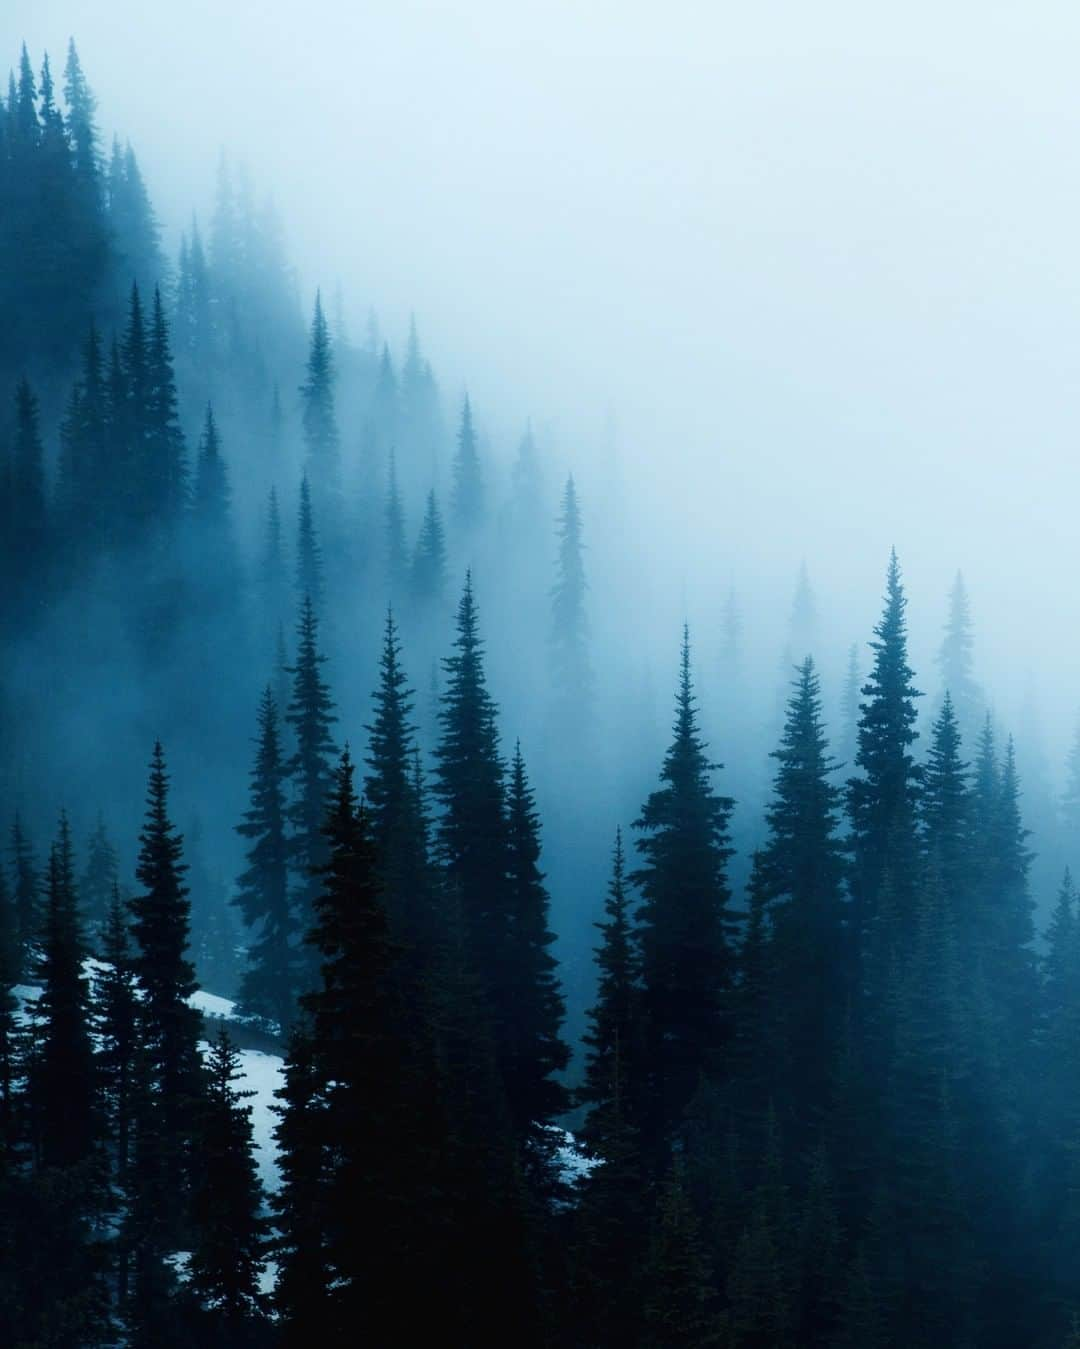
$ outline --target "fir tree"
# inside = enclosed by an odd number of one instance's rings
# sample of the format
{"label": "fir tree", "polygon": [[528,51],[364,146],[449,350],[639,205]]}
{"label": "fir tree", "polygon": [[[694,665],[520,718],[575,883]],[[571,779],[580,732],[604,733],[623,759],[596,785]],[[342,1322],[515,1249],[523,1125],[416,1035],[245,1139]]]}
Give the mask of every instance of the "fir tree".
{"label": "fir tree", "polygon": [[463,403],[457,441],[457,450],[453,466],[454,491],[453,496],[454,521],[461,534],[468,535],[480,526],[484,513],[484,497],[480,463],[470,401],[467,395]]}
{"label": "fir tree", "polygon": [[334,397],[335,370],[329,331],[321,303],[321,295],[317,291],[310,335],[310,342],[305,381],[300,390],[303,402],[303,427],[305,450],[305,476],[310,479],[320,515],[332,518],[340,489],[340,463],[339,440]]}
{"label": "fir tree", "polygon": [[436,844],[447,882],[461,894],[476,969],[486,973],[494,970],[505,955],[506,932],[510,920],[506,905],[507,845],[503,764],[499,755],[496,707],[487,688],[471,574],[467,578],[458,608],[455,654],[443,661],[446,679],[438,717],[443,736],[435,752],[435,794],[444,809],[436,829]]}
{"label": "fir tree", "polygon": [[18,967],[20,973],[30,969],[34,945],[38,937],[40,897],[38,872],[31,843],[23,828],[20,815],[16,812],[12,827],[10,851],[14,881],[14,912]]}
{"label": "fir tree", "polygon": [[93,985],[94,1030],[98,1045],[97,1069],[100,1083],[102,1112],[113,1179],[121,1194],[128,1190],[134,1107],[134,1079],[139,1013],[137,987],[128,933],[127,916],[118,890],[115,886],[102,937],[101,964],[95,971]]}
{"label": "fir tree", "polygon": [[413,716],[414,698],[401,664],[401,648],[392,613],[388,609],[379,666],[379,683],[373,695],[374,719],[367,727],[369,742],[364,790],[371,830],[378,853],[383,899],[394,934],[422,969],[429,959],[437,940],[433,877],[427,854],[427,840],[420,785],[415,780],[416,749]]}
{"label": "fir tree", "polygon": [[545,1127],[567,1108],[568,1095],[554,1075],[566,1067],[570,1051],[559,1035],[565,1011],[557,976],[557,963],[550,949],[555,940],[548,923],[550,901],[540,869],[540,821],[518,743],[511,763],[507,797],[507,839],[509,931],[505,960],[491,976],[495,1004],[500,1013],[496,1029],[496,1041],[512,1123],[527,1147],[527,1161],[535,1167],[541,1183],[550,1182],[550,1136]]}
{"label": "fir tree", "polygon": [[[333,747],[330,728],[336,719],[330,691],[320,672],[325,660],[318,647],[318,623],[310,596],[306,596],[301,606],[295,663],[288,671],[292,678],[292,695],[285,718],[294,731],[296,749],[286,767],[293,786],[293,799],[287,814],[292,830],[292,866],[295,878],[292,900],[294,920],[302,933],[309,929],[319,888],[317,876],[327,857],[322,827],[332,776],[330,763]],[[315,972],[308,967],[301,976],[301,986],[309,986]]]}
{"label": "fir tree", "polygon": [[592,689],[592,676],[588,654],[588,626],[585,608],[586,581],[583,562],[582,523],[574,481],[570,475],[565,486],[558,528],[559,550],[556,584],[552,592],[552,618],[551,639],[553,663],[552,676],[556,698],[562,719],[580,735],[586,729]]}
{"label": "fir tree", "polygon": [[829,778],[838,765],[829,754],[822,722],[820,684],[812,657],[807,656],[798,669],[779,749],[772,754],[777,763],[772,800],[766,812],[769,839],[759,856],[758,880],[772,915],[771,975],[776,985],[776,1006],[782,1021],[780,1054],[784,1069],[784,1088],[800,1126],[811,1128],[827,1108],[831,1067],[847,1002],[846,909],[843,892],[844,865],[841,843],[837,835],[840,791]]}
{"label": "fir tree", "polygon": [[634,826],[643,834],[636,844],[643,863],[631,878],[643,894],[637,924],[651,1082],[643,1139],[649,1152],[655,1152],[669,1143],[702,1073],[715,1072],[731,1032],[728,998],[734,972],[726,865],[729,857],[728,823],[733,801],[714,792],[710,779],[713,769],[699,733],[691,673],[688,631],[684,630],[673,738],[660,770],[660,787],[649,795]]}
{"label": "fir tree", "polygon": [[949,611],[944,637],[937,655],[944,690],[950,695],[960,732],[965,737],[975,732],[983,704],[982,695],[973,676],[973,646],[970,603],[962,574],[958,570],[949,597]]}
{"label": "fir tree", "polygon": [[36,1153],[42,1167],[71,1168],[87,1161],[95,1145],[97,1092],[89,1023],[89,991],[82,964],[85,953],[75,888],[73,854],[67,818],[61,815],[57,840],[50,851],[45,888],[45,907],[40,955],[36,975],[42,989],[34,1010],[36,1049],[31,1070]]}
{"label": "fir tree", "polygon": [[[916,815],[919,773],[909,749],[917,738],[915,698],[919,697],[907,659],[906,603],[895,549],[888,567],[884,610],[870,645],[874,655],[872,673],[863,689],[856,764],[862,775],[848,780],[847,801],[852,830],[854,923],[857,943],[871,947],[880,966],[896,942],[902,946],[915,927]],[[890,888],[890,904],[887,912],[881,892],[887,875]]]}
{"label": "fir tree", "polygon": [[307,474],[301,480],[299,503],[296,563],[297,569],[296,581],[298,594],[301,603],[309,600],[316,618],[322,614],[324,593],[322,553],[314,523],[313,509]]}
{"label": "fir tree", "polygon": [[95,827],[88,839],[85,864],[79,885],[82,918],[86,928],[90,948],[96,952],[100,951],[107,925],[109,912],[118,881],[118,861],[116,852],[108,835],[103,816],[99,813]]}
{"label": "fir tree", "polygon": [[635,1060],[640,1058],[641,1014],[631,910],[625,873],[625,861],[621,831],[617,829],[608,894],[604,906],[605,920],[596,924],[602,938],[595,955],[598,974],[596,1002],[588,1014],[589,1028],[583,1037],[586,1048],[584,1080],[576,1096],[589,1107],[581,1135],[601,1158],[616,1150],[633,1129],[633,1093]]}
{"label": "fir tree", "polygon": [[[395,954],[380,899],[376,854],[365,812],[356,801],[351,760],[346,749],[336,771],[325,823],[328,851],[310,939],[321,960],[319,986],[303,999],[311,1030],[295,1047],[288,1071],[279,1140],[286,1151],[285,1175],[288,1192],[278,1207],[283,1236],[280,1308],[287,1345],[317,1331],[323,1343],[344,1346],[366,1331],[375,1341],[403,1333],[421,1314],[401,1298],[426,1263],[426,1179],[416,1141],[427,1122],[418,1115],[409,1088],[416,1080],[415,1056],[402,1026],[393,991]],[[296,1238],[313,1212],[319,1219],[315,1250],[304,1250]],[[294,1212],[291,1204],[301,1197],[309,1206],[307,1213]]]}
{"label": "fir tree", "polygon": [[642,1344],[649,1349],[701,1349],[720,1343],[720,1327],[711,1309],[714,1291],[702,1247],[698,1222],[690,1201],[680,1166],[676,1163],[661,1195],[655,1220],[652,1243],[645,1274],[646,1295]]}
{"label": "fir tree", "polygon": [[152,1184],[170,1197],[170,1212],[187,1193],[193,1118],[200,1087],[200,1067],[197,1049],[199,1014],[188,1003],[196,988],[194,968],[188,956],[190,917],[188,890],[184,883],[183,842],[168,816],[168,779],[162,745],[156,742],[151,760],[146,812],[136,870],[140,889],[129,902],[133,935],[137,944],[133,967],[141,991],[140,1028],[150,1092],[142,1112],[152,1111],[153,1119],[143,1120],[161,1164]]}
{"label": "fir tree", "polygon": [[259,1282],[264,1263],[264,1221],[261,1216],[262,1192],[255,1165],[250,1106],[243,1103],[256,1093],[235,1086],[241,1076],[239,1055],[222,1024],[210,1048],[206,1065],[206,1085],[198,1129],[198,1159],[191,1211],[194,1239],[188,1267],[188,1290],[198,1303],[213,1313],[210,1336],[200,1341],[230,1347],[247,1343],[245,1336],[263,1316]]}
{"label": "fir tree", "polygon": [[425,512],[412,564],[411,577],[413,602],[418,614],[430,614],[442,603],[446,582],[446,549],[444,528],[434,488],[428,494]]}
{"label": "fir tree", "polygon": [[272,690],[268,685],[259,704],[255,759],[251,774],[250,806],[236,832],[249,841],[246,869],[238,879],[236,901],[252,934],[248,950],[248,966],[242,977],[239,1000],[246,1013],[268,1018],[284,1032],[292,1022],[297,958],[295,924],[290,902],[288,872],[290,852],[286,831],[285,764],[280,739],[278,710]]}
{"label": "fir tree", "polygon": [[146,506],[151,519],[159,523],[169,525],[176,521],[187,502],[187,476],[184,441],[178,418],[178,402],[167,321],[159,287],[155,287],[147,365],[148,380],[147,409],[149,420],[149,436],[143,449],[146,459],[141,468],[141,476],[145,484]]}
{"label": "fir tree", "polygon": [[[46,565],[47,523],[45,491],[44,452],[39,423],[39,402],[25,376],[17,383],[15,399],[15,431],[11,457],[11,476],[10,480],[12,537],[6,543],[23,594],[27,597],[40,594],[43,569]],[[31,616],[28,597],[17,609],[24,621]]]}
{"label": "fir tree", "polygon": [[404,510],[398,486],[395,454],[392,450],[389,457],[388,480],[385,508],[385,564],[386,592],[391,601],[401,603],[406,596],[409,572]]}
{"label": "fir tree", "polygon": [[284,619],[287,599],[286,571],[281,517],[276,489],[271,487],[268,499],[264,538],[258,574],[264,629],[274,639]]}
{"label": "fir tree", "polygon": [[967,780],[967,766],[961,759],[960,737],[951,695],[947,692],[931,733],[931,746],[923,772],[923,786],[921,804],[925,849],[932,865],[938,868],[942,882],[951,898],[955,920],[967,937],[976,916],[969,911],[972,868],[971,845],[971,803]]}

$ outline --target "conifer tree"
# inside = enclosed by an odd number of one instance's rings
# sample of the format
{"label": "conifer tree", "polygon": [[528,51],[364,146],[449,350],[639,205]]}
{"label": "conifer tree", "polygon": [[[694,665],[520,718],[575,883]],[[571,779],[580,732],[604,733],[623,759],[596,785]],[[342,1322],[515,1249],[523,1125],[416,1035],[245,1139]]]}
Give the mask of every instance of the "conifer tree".
{"label": "conifer tree", "polygon": [[106,829],[103,816],[99,813],[95,827],[88,840],[85,863],[79,885],[81,912],[91,950],[99,953],[107,924],[109,911],[118,882],[118,858]]}
{"label": "conifer tree", "polygon": [[406,960],[412,970],[422,969],[430,959],[438,937],[434,899],[434,881],[427,853],[426,822],[416,772],[415,726],[412,721],[414,699],[401,663],[401,647],[392,613],[388,609],[379,666],[379,683],[373,695],[374,718],[368,727],[369,743],[364,789],[369,821],[377,851],[382,894],[394,937],[406,947]]}
{"label": "conifer tree", "polygon": [[[293,729],[296,748],[286,767],[293,786],[293,798],[287,814],[292,830],[292,866],[295,879],[292,899],[294,920],[302,933],[310,928],[319,887],[317,875],[327,859],[323,823],[332,776],[330,760],[334,747],[329,729],[336,719],[333,701],[320,669],[325,660],[318,647],[318,621],[309,595],[301,604],[295,664],[288,669],[292,679],[292,694],[285,719]],[[311,961],[302,959],[301,987],[309,987],[314,976]]]}
{"label": "conifer tree", "polygon": [[970,912],[972,868],[971,843],[971,803],[967,780],[967,766],[961,759],[960,736],[951,694],[947,692],[932,729],[930,750],[924,767],[921,803],[925,850],[932,865],[939,870],[942,883],[950,897],[955,922],[967,938],[976,915]]}
{"label": "conifer tree", "polygon": [[[20,1071],[20,1033],[16,1017],[18,1003],[13,991],[19,979],[19,958],[14,908],[3,867],[0,867],[0,1194],[11,1161],[16,1140],[16,1127],[18,1116],[17,1081]],[[0,1308],[4,1305],[0,1294]]]}
{"label": "conifer tree", "polygon": [[511,762],[507,798],[507,848],[509,930],[505,961],[492,974],[493,999],[500,1013],[495,1036],[511,1118],[517,1133],[526,1143],[528,1159],[542,1182],[550,1178],[550,1135],[544,1127],[567,1108],[568,1095],[554,1075],[566,1067],[570,1051],[559,1035],[565,1010],[557,975],[557,963],[550,949],[556,939],[548,924],[550,901],[540,869],[540,821],[518,743]]}
{"label": "conifer tree", "polygon": [[31,843],[23,828],[20,815],[16,812],[12,826],[10,852],[14,882],[14,894],[13,898],[18,971],[22,973],[30,970],[33,948],[39,933],[40,901],[39,877]]}
{"label": "conifer tree", "polygon": [[[42,583],[42,570],[46,564],[47,526],[44,462],[44,452],[39,423],[39,402],[24,376],[15,389],[15,431],[11,457],[11,526],[14,532],[8,543],[9,555],[17,571],[18,584],[24,596],[39,595]],[[24,621],[29,617],[29,599],[24,599],[17,609]]]}
{"label": "conifer tree", "polygon": [[268,1018],[285,1032],[293,1019],[297,956],[295,922],[290,902],[288,869],[290,849],[286,833],[286,768],[280,740],[278,709],[271,688],[267,685],[259,705],[255,760],[251,773],[250,806],[236,832],[249,841],[246,869],[238,879],[236,901],[252,934],[248,949],[248,964],[241,981],[239,1001],[246,1013]]}
{"label": "conifer tree", "polygon": [[356,799],[352,762],[346,748],[336,770],[325,823],[328,848],[310,939],[321,960],[319,985],[303,999],[311,1024],[287,1085],[279,1139],[287,1149],[286,1176],[291,1200],[303,1194],[302,1177],[319,1220],[316,1251],[303,1251],[295,1237],[306,1217],[278,1203],[283,1227],[281,1310],[287,1344],[318,1331],[321,1342],[336,1346],[355,1342],[358,1331],[377,1341],[406,1332],[421,1313],[402,1296],[427,1263],[425,1204],[431,1204],[416,1138],[428,1122],[419,1115],[409,1089],[416,1080],[415,1053],[404,1033],[393,990],[395,953],[380,899],[376,855],[366,814]]}
{"label": "conifer tree", "polygon": [[436,828],[436,844],[447,882],[460,893],[476,968],[486,976],[504,956],[508,922],[506,891],[507,846],[503,763],[499,755],[496,707],[487,687],[471,574],[467,574],[465,586],[458,608],[454,654],[443,661],[446,678],[439,714],[442,737],[435,751],[435,794],[443,809]]}
{"label": "conifer tree", "polygon": [[482,522],[484,513],[484,492],[476,438],[470,401],[466,394],[463,404],[457,440],[457,449],[453,466],[453,503],[454,521],[461,535],[469,535],[478,528]]}
{"label": "conifer tree", "polygon": [[728,998],[734,972],[726,865],[729,857],[728,824],[733,801],[715,793],[710,780],[713,769],[699,732],[691,672],[688,630],[684,629],[672,743],[663,760],[659,787],[649,795],[634,826],[642,833],[636,845],[643,863],[631,878],[643,895],[637,921],[650,1076],[643,1141],[649,1153],[663,1153],[703,1073],[715,1072],[731,1034]]}
{"label": "conifer tree", "polygon": [[425,512],[412,564],[411,577],[411,591],[415,610],[421,614],[430,614],[442,603],[446,582],[446,549],[444,528],[434,488],[428,494]]}
{"label": "conifer tree", "polygon": [[588,1014],[589,1027],[583,1038],[587,1048],[583,1083],[577,1092],[578,1100],[589,1107],[581,1134],[592,1149],[603,1157],[618,1147],[621,1139],[633,1129],[633,1093],[635,1060],[640,1058],[642,1026],[631,909],[627,887],[621,830],[617,829],[612,862],[612,874],[604,907],[605,919],[595,924],[602,937],[594,955],[598,972],[596,1002]]}
{"label": "conifer tree", "polygon": [[286,571],[281,517],[276,488],[272,486],[268,498],[264,538],[258,574],[263,623],[266,632],[275,638],[285,616],[287,592]]}
{"label": "conifer tree", "polygon": [[644,1332],[641,1343],[648,1349],[702,1349],[720,1343],[720,1325],[711,1309],[714,1291],[701,1243],[699,1225],[688,1194],[681,1166],[676,1162],[661,1194],[645,1276]]}
{"label": "conifer tree", "polygon": [[109,425],[103,353],[97,329],[92,322],[84,348],[80,376],[73,389],[61,430],[61,450],[57,496],[70,559],[75,566],[85,565],[103,551],[110,539],[112,467],[107,458]]}
{"label": "conifer tree", "polygon": [[583,562],[582,521],[574,481],[571,474],[565,486],[558,528],[559,548],[556,583],[552,593],[552,622],[551,633],[553,685],[561,718],[579,735],[586,729],[592,690],[592,676],[588,654],[588,626],[585,608],[586,581]]}
{"label": "conifer tree", "polygon": [[[870,645],[874,655],[872,672],[863,688],[856,765],[861,774],[847,783],[847,801],[852,830],[852,889],[856,943],[871,948],[878,963],[887,961],[890,949],[910,938],[915,926],[916,818],[919,772],[909,749],[917,738],[915,698],[919,697],[907,659],[906,604],[898,560],[893,550],[888,567],[884,610]],[[887,912],[881,893],[886,876],[890,887],[890,904]]]}
{"label": "conifer tree", "polygon": [[243,1345],[262,1315],[259,1281],[264,1264],[264,1221],[261,1216],[262,1194],[254,1157],[250,1106],[243,1103],[256,1093],[236,1087],[241,1075],[239,1056],[222,1023],[207,1055],[205,1092],[198,1127],[198,1159],[191,1211],[194,1240],[188,1267],[188,1290],[198,1304],[212,1312],[211,1337],[201,1341],[226,1346]]}
{"label": "conifer tree", "polygon": [[822,721],[820,685],[813,659],[808,656],[798,668],[779,749],[772,756],[777,762],[772,799],[765,813],[769,837],[759,856],[758,880],[771,912],[771,976],[775,981],[775,1006],[782,1019],[780,1056],[785,1067],[783,1087],[800,1127],[813,1127],[827,1108],[831,1068],[848,999],[843,847],[837,835],[840,792],[829,777],[838,765],[829,754]]}
{"label": "conifer tree", "polygon": [[136,980],[128,933],[127,914],[115,885],[102,937],[101,964],[95,971],[93,983],[94,1032],[98,1043],[97,1069],[100,1083],[102,1116],[105,1125],[113,1179],[119,1191],[125,1194],[128,1190],[134,1107],[134,1081],[139,1012]]}
{"label": "conifer tree", "polygon": [[313,612],[317,618],[322,615],[324,594],[322,552],[315,527],[312,503],[307,474],[301,480],[299,504],[296,563],[297,569],[296,584],[300,601],[310,600]]}
{"label": "conifer tree", "polygon": [[388,481],[385,508],[385,564],[386,592],[390,600],[402,603],[407,593],[409,572],[404,510],[398,486],[395,454],[392,449],[389,456]]}
{"label": "conifer tree", "polygon": [[789,619],[787,643],[785,649],[785,670],[794,665],[799,665],[809,655],[814,655],[819,642],[819,621],[817,604],[811,584],[808,569],[804,560],[800,565]]}
{"label": "conifer tree", "polygon": [[208,531],[217,534],[227,531],[230,494],[226,466],[221,453],[221,444],[212,406],[208,402],[198,452],[192,504],[194,518]]}
{"label": "conifer tree", "polygon": [[145,822],[141,834],[136,876],[140,889],[129,902],[133,936],[138,946],[132,965],[141,990],[140,1031],[151,1097],[142,1107],[154,1117],[143,1124],[156,1135],[155,1150],[160,1147],[160,1170],[153,1180],[161,1195],[171,1195],[170,1212],[188,1192],[192,1128],[201,1079],[198,1053],[199,1015],[188,1003],[196,988],[194,968],[189,958],[190,904],[184,879],[183,842],[168,816],[168,778],[162,746],[156,741],[150,765]]}
{"label": "conifer tree", "polygon": [[159,286],[155,286],[147,364],[148,381],[147,408],[149,419],[149,437],[144,449],[146,459],[142,472],[146,494],[146,505],[151,519],[160,524],[170,525],[175,522],[186,505],[188,488],[184,441],[178,418],[178,403],[168,327]]}
{"label": "conifer tree", "polygon": [[303,402],[302,420],[305,449],[304,476],[310,480],[321,518],[333,520],[340,488],[340,453],[334,394],[335,372],[330,334],[321,303],[321,294],[317,291],[310,333],[310,342],[305,381],[300,390]]}
{"label": "conifer tree", "polygon": [[1080,848],[1080,724],[1078,722],[1066,760],[1065,769],[1065,784],[1060,806],[1065,835],[1065,840],[1070,856],[1075,855]]}
{"label": "conifer tree", "polygon": [[970,603],[962,573],[958,571],[949,595],[949,612],[943,639],[937,655],[944,690],[950,695],[961,736],[973,735],[979,720],[984,699],[973,675],[973,638],[971,632],[971,616]]}
{"label": "conifer tree", "polygon": [[89,1023],[89,991],[82,964],[85,953],[75,888],[73,853],[67,819],[61,815],[58,837],[50,852],[45,885],[45,907],[41,938],[41,953],[36,974],[42,990],[34,1009],[36,1049],[31,1070],[36,1154],[40,1167],[72,1168],[87,1161],[94,1147],[96,1132],[97,1089]]}
{"label": "conifer tree", "polygon": [[166,269],[160,246],[160,230],[136,156],[130,144],[121,147],[119,140],[114,138],[106,182],[109,229],[113,240],[114,264],[120,285],[124,288],[134,282],[146,293],[165,279]]}

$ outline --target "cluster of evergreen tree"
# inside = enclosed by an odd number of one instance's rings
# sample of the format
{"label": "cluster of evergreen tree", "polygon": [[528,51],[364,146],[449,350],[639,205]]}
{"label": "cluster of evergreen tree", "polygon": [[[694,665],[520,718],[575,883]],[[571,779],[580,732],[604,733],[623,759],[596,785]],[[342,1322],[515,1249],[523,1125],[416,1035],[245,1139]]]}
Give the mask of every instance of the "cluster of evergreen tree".
{"label": "cluster of evergreen tree", "polygon": [[[14,395],[0,438],[0,790],[15,813],[0,882],[0,1338],[15,1345],[424,1343],[433,1320],[449,1344],[870,1348],[1074,1344],[1080,1307],[1080,900],[1066,872],[1043,943],[1035,944],[1034,857],[1020,809],[1022,764],[974,676],[969,597],[958,575],[939,657],[941,692],[921,721],[899,565],[893,555],[866,676],[852,647],[834,734],[827,734],[818,611],[804,566],[792,606],[771,760],[742,723],[741,616],[732,592],[720,618],[720,710],[684,630],[670,741],[656,745],[647,713],[598,669],[590,633],[583,507],[574,478],[548,503],[538,442],[527,430],[502,495],[484,427],[467,395],[451,432],[414,324],[399,362],[376,328],[352,341],[338,300],[316,296],[306,340],[273,209],[258,205],[246,175],[223,158],[206,236],[194,217],[171,265],[131,147],[102,156],[93,98],[71,46],[59,109],[47,59],[37,75],[24,50],[0,113],[0,378]],[[191,1000],[199,981],[238,1000],[237,1034],[281,1055],[275,1187],[261,1191],[239,1052],[226,1035],[207,1039]],[[104,821],[117,819],[125,748],[161,730],[198,816],[182,841],[170,818],[164,756],[155,748],[133,885]],[[78,765],[49,751],[108,708],[110,734]],[[58,797],[90,813],[61,824],[43,865],[30,841]],[[1080,738],[1070,760],[1061,827],[1080,828]],[[721,780],[702,727],[719,723],[729,768]],[[255,502],[266,502],[258,551],[240,544]],[[1046,836],[1052,807],[1028,787],[1029,818]],[[502,724],[529,731],[531,778],[520,743],[503,742]],[[612,792],[597,792],[599,758],[619,766]],[[50,675],[31,691],[27,659]]]}

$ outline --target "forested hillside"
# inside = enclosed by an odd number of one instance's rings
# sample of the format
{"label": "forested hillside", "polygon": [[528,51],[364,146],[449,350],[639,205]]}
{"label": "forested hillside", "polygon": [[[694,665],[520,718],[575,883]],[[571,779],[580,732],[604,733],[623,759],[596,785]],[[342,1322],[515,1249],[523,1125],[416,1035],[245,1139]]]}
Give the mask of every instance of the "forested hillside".
{"label": "forested hillside", "polygon": [[[1004,725],[977,663],[971,600],[957,573],[936,668],[912,669],[902,562],[884,537],[865,584],[883,592],[876,626],[834,649],[807,561],[769,620],[788,634],[765,674],[747,655],[747,614],[725,576],[698,578],[714,599],[707,630],[672,629],[662,668],[648,658],[641,580],[652,568],[647,524],[594,494],[539,410],[521,409],[517,436],[438,375],[412,322],[404,344],[383,339],[375,314],[358,338],[341,297],[296,279],[274,208],[228,153],[207,169],[215,205],[206,220],[160,221],[134,148],[105,135],[73,42],[60,71],[23,49],[0,107],[0,944],[0,1343],[15,1346],[493,1345],[861,1349],[1080,1345],[1080,904],[1067,865],[1080,862],[1080,740],[1062,765],[1065,792],[1034,770],[1041,749]],[[274,1166],[258,1163],[239,1050],[252,1045],[283,1059]],[[204,1023],[196,989],[237,1000],[229,1027]],[[567,1129],[589,1164],[566,1167]]]}

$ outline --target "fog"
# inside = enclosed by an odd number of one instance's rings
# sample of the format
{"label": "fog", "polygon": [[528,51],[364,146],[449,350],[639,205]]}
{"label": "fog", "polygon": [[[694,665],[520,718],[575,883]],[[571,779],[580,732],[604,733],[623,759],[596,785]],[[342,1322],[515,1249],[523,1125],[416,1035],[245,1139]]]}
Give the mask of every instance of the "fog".
{"label": "fog", "polygon": [[[718,576],[750,592],[762,579],[783,587],[806,557],[823,609],[853,641],[873,618],[886,550],[895,542],[907,570],[916,651],[933,650],[952,572],[963,567],[975,605],[980,669],[1011,716],[1030,672],[1056,736],[1065,735],[1076,706],[1075,521],[1062,499],[1075,458],[1080,218],[1072,51],[1079,21],[1068,6],[912,5],[892,16],[855,4],[694,5],[464,3],[275,6],[195,0],[185,6],[7,0],[7,32],[59,54],[73,32],[100,99],[102,128],[132,137],[171,239],[194,206],[208,212],[218,149],[244,160],[280,206],[305,295],[340,282],[356,328],[372,305],[399,340],[413,310],[450,398],[466,384],[498,444],[529,417],[554,429],[559,456],[601,497],[615,477],[653,512],[643,547],[663,611],[713,622]],[[617,426],[618,469],[605,427]]]}
{"label": "fog", "polygon": [[[610,654],[652,690],[662,727],[684,616],[706,664],[714,660],[725,596],[735,587],[761,706],[773,705],[797,567],[807,564],[822,620],[821,661],[832,707],[849,645],[871,636],[889,547],[898,548],[908,584],[913,661],[927,693],[939,692],[934,662],[953,574],[962,567],[974,607],[977,674],[1002,724],[1032,744],[1030,704],[1036,701],[1045,769],[1056,784],[1077,713],[1076,529],[1066,492],[1075,479],[1080,200],[1073,148],[1078,118],[1070,51],[1079,21],[1065,6],[910,5],[894,17],[854,4],[752,6],[462,3],[274,6],[195,0],[181,7],[78,0],[6,0],[7,32],[57,59],[73,34],[99,100],[99,126],[135,143],[171,258],[192,211],[209,220],[218,155],[244,165],[280,211],[305,315],[316,287],[341,296],[350,334],[359,337],[372,310],[397,354],[414,314],[440,382],[447,422],[468,389],[488,452],[505,471],[528,418],[548,455],[549,489],[572,470],[583,494],[596,637],[634,643]],[[730,721],[721,688],[706,711],[722,757]],[[236,487],[246,541],[253,543],[262,500]],[[301,370],[281,376],[290,397]]]}

